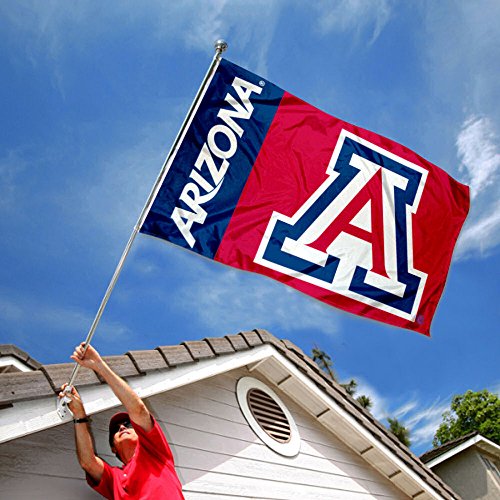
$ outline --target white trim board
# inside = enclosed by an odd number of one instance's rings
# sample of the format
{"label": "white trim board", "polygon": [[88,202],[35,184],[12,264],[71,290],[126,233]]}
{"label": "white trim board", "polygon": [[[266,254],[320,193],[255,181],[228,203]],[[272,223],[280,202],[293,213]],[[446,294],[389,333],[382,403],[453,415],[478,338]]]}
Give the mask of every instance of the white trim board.
{"label": "white trim board", "polygon": [[[146,398],[220,374],[224,373],[272,356],[276,351],[269,345],[264,345],[249,350],[237,352],[228,356],[220,356],[183,365],[167,370],[130,378],[128,382],[141,398]],[[0,410],[0,443],[12,440],[36,432],[69,422],[73,419],[70,413],[62,420],[57,413],[57,399],[55,395],[37,399],[15,402],[12,407]],[[79,388],[80,394],[85,403],[86,412],[90,415],[121,405],[119,401],[106,384]]]}

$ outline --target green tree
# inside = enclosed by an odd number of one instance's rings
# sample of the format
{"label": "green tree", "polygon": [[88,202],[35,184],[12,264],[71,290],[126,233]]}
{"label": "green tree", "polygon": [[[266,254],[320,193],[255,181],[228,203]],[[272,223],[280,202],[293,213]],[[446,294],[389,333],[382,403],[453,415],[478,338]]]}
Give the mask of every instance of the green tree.
{"label": "green tree", "polygon": [[486,390],[475,392],[469,390],[464,394],[454,396],[451,403],[451,409],[443,413],[443,420],[436,432],[433,442],[433,446],[438,446],[455,439],[475,431],[479,432],[482,436],[487,438],[500,445],[500,400],[499,396]]}
{"label": "green tree", "polygon": [[313,361],[317,363],[319,367],[329,375],[332,379],[336,381],[336,377],[332,367],[333,367],[333,363],[330,356],[326,352],[322,350],[316,345],[312,350],[312,357]]}
{"label": "green tree", "polygon": [[356,398],[358,402],[361,406],[367,410],[369,410],[372,408],[373,404],[373,403],[370,397],[365,395],[361,395]]}
{"label": "green tree", "polygon": [[395,418],[387,418],[389,425],[389,429],[392,434],[402,443],[408,447],[411,445],[410,436],[410,431],[400,422]]}
{"label": "green tree", "polygon": [[358,383],[357,382],[356,380],[352,379],[349,382],[340,384],[346,391],[349,395],[354,396],[356,392]]}
{"label": "green tree", "polygon": [[[329,375],[332,380],[338,382],[337,378],[333,369],[333,362],[330,356],[316,345],[312,349],[312,360],[317,363],[320,368]],[[351,379],[348,383],[339,383],[346,391],[350,395],[354,397],[358,384],[355,379]],[[369,397],[361,394],[357,399],[362,407],[368,410],[373,406],[373,403]]]}

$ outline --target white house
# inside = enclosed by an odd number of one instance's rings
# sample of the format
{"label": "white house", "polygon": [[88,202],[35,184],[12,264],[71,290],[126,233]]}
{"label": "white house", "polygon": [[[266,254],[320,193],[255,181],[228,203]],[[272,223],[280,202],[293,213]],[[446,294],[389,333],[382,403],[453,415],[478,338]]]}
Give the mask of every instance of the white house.
{"label": "white house", "polygon": [[[455,499],[459,498],[446,484],[395,438],[336,383],[331,380],[298,348],[287,340],[280,341],[266,331],[256,330],[237,334],[105,357],[107,361],[142,397],[164,430],[173,452],[186,499],[384,499]],[[0,374],[0,497],[13,500],[99,498],[86,484],[76,459],[71,416],[61,420],[56,411],[56,394],[60,386],[69,379],[73,364],[40,365],[14,346],[0,346],[0,359],[9,356],[12,364]],[[117,410],[118,402],[110,390],[90,371],[81,369],[76,383],[93,422],[92,426],[98,453],[111,463],[116,463],[107,444],[107,425],[110,415]]]}
{"label": "white house", "polygon": [[421,456],[422,461],[465,499],[469,500],[500,500],[500,446],[479,434],[474,432],[433,449]]}

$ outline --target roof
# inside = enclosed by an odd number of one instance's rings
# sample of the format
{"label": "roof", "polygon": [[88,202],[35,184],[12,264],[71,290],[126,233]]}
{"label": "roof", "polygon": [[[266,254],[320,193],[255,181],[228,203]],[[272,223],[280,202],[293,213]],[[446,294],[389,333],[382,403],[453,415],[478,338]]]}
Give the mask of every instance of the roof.
{"label": "roof", "polygon": [[439,456],[467,441],[478,434],[478,432],[473,432],[445,443],[426,452],[420,456],[421,462],[427,463]]}
{"label": "roof", "polygon": [[[36,370],[40,368],[41,364],[36,360],[30,357],[30,355],[18,347],[13,344],[0,344],[0,358],[9,358],[13,360],[13,364],[20,370]],[[18,365],[20,361],[21,365]]]}
{"label": "roof", "polygon": [[476,431],[447,442],[442,445],[431,450],[421,455],[420,459],[430,467],[434,467],[436,465],[447,460],[473,446],[475,446],[487,452],[500,458],[500,446],[480,434]]}
{"label": "roof", "polygon": [[[222,337],[213,337],[195,341],[186,341],[178,345],[160,346],[151,350],[130,351],[122,355],[102,357],[118,375],[125,378],[144,397],[154,394],[148,389],[154,385],[156,391],[165,390],[165,372],[172,372],[170,388],[206,377],[203,370],[216,362],[218,369],[227,361],[225,370],[236,366],[236,357],[251,370],[258,369],[266,376],[277,380],[277,385],[283,390],[297,391],[298,383],[292,379],[301,379],[303,392],[297,400],[315,413],[316,418],[333,432],[344,432],[346,444],[353,448],[394,483],[404,489],[411,482],[414,497],[456,499],[457,495],[406,447],[338,384],[325,374],[312,359],[290,341],[278,339],[265,330],[256,329]],[[33,372],[0,374],[0,411],[7,413],[9,408],[12,412],[6,421],[5,432],[0,424],[0,442],[63,423],[55,416],[54,403],[48,403],[59,391],[60,386],[69,380],[74,363],[42,365]],[[91,370],[79,370],[75,384],[81,392],[88,387],[90,393],[100,386],[106,386]],[[35,403],[38,399],[45,406],[32,410],[33,418],[25,423],[18,422],[21,413],[15,413],[15,405],[21,405],[20,412],[26,412],[26,401]],[[92,402],[88,406],[89,413],[97,412],[97,405]],[[40,416],[42,412],[48,413],[44,425]],[[186,372],[190,378],[188,382],[180,381]],[[196,371],[191,368],[194,363],[198,363]],[[154,383],[146,384],[148,376]],[[272,357],[273,364],[266,365]],[[102,397],[96,399],[102,404]],[[231,366],[232,356],[235,360]]]}

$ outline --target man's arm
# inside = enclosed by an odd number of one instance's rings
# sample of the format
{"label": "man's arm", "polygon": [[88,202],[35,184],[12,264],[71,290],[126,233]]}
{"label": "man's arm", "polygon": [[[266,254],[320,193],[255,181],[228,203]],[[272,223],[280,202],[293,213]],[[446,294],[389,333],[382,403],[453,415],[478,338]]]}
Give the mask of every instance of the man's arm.
{"label": "man's arm", "polygon": [[[88,423],[75,423],[75,438],[78,461],[87,474],[89,474],[95,482],[99,483],[102,477],[104,470],[104,464],[102,460],[96,456]],[[61,392],[58,397],[66,396],[71,400],[68,406],[72,413],[75,419],[86,418],[86,413],[82,401],[76,389],[72,387],[71,392]],[[66,384],[60,388],[64,391]]]}
{"label": "man's arm", "polygon": [[153,428],[153,423],[149,411],[141,399],[122,378],[115,374],[94,348],[90,344],[84,354],[83,341],[75,350],[71,358],[81,366],[91,369],[102,377],[125,407],[132,421],[148,432]]}

